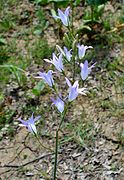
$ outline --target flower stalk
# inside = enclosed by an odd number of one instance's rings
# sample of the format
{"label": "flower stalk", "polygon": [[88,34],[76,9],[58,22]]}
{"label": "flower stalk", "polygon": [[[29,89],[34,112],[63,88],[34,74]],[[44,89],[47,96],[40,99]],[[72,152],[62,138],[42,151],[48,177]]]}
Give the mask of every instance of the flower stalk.
{"label": "flower stalk", "polygon": [[56,131],[56,138],[55,151],[55,156],[54,169],[53,180],[56,180],[57,167],[58,159],[58,152],[59,138],[59,132],[61,129],[62,124],[64,121],[68,108],[68,107],[70,103],[70,101],[65,108],[62,114],[61,115],[61,120],[57,130]]}

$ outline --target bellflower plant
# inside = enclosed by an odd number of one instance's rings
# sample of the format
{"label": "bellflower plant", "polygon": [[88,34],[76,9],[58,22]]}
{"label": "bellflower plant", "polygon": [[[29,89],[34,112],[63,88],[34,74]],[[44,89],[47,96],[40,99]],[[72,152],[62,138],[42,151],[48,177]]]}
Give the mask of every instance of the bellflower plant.
{"label": "bellflower plant", "polygon": [[30,132],[36,135],[37,134],[36,125],[35,127],[35,122],[41,118],[41,116],[37,116],[35,119],[32,112],[32,116],[26,121],[25,121],[20,118],[19,119],[19,120],[24,126],[28,128],[29,132]]}
{"label": "bellflower plant", "polygon": [[[66,92],[66,88],[62,87],[63,95],[67,93],[67,96],[64,100],[62,97],[64,97],[60,94],[60,90],[61,86],[54,82],[53,76],[53,72],[54,71],[50,70],[46,73],[42,72],[37,73],[39,74],[38,78],[42,78],[50,87],[56,96],[57,97],[56,99],[52,98],[51,99],[53,103],[56,107],[58,110],[60,121],[58,121],[56,130],[55,147],[55,156],[54,165],[53,180],[57,180],[57,171],[58,157],[59,137],[59,133],[62,127],[62,125],[65,119],[65,117],[70,107],[70,106],[78,96],[79,94],[84,95],[86,95],[87,91],[86,87],[80,88],[79,87],[81,83],[83,79],[83,82],[88,76],[95,64],[91,65],[93,66],[88,67],[88,60],[84,61],[84,63],[80,63],[80,60],[85,57],[86,50],[92,48],[92,46],[88,46],[80,45],[78,35],[75,35],[71,29],[72,27],[73,29],[73,18],[71,18],[71,26],[69,26],[69,17],[70,7],[67,7],[64,13],[59,8],[58,11],[58,16],[54,16],[55,19],[60,19],[64,25],[68,27],[68,33],[65,33],[64,37],[64,44],[68,47],[64,46],[64,50],[62,50],[58,45],[59,55],[55,55],[55,53],[52,54],[52,59],[43,59],[47,62],[53,64],[58,71],[57,73],[61,74],[62,76],[59,82],[61,82],[63,78],[64,79],[69,88],[68,87],[68,92]],[[41,118],[39,116],[35,118],[34,119],[33,114],[32,114],[31,118],[27,121],[25,121],[21,119],[19,119],[22,124],[27,127],[30,132],[36,134],[37,134],[37,131],[35,125],[35,121],[36,121]],[[63,66],[63,57],[65,57],[67,61],[65,61]],[[81,67],[81,71],[80,76],[78,73]],[[61,83],[61,85],[64,85],[66,83]],[[69,51],[66,47],[70,48],[70,50]],[[68,64],[67,68],[66,70],[66,64]],[[58,79],[61,76],[57,76]],[[37,140],[39,141],[38,137]],[[46,148],[49,149],[50,151],[50,148]],[[43,144],[42,147],[44,147]],[[80,77],[81,74],[81,79]]]}
{"label": "bellflower plant", "polygon": [[87,49],[92,48],[94,47],[90,46],[86,46],[78,44],[77,46],[78,50],[78,53],[79,59],[82,59],[85,55]]}
{"label": "bellflower plant", "polygon": [[60,19],[62,21],[63,25],[68,26],[69,24],[69,17],[70,7],[67,7],[64,13],[59,9],[58,10],[58,16],[54,16],[56,15],[52,16],[56,19]]}
{"label": "bellflower plant", "polygon": [[62,60],[62,52],[59,56],[58,58],[55,54],[56,53],[53,53],[53,57],[52,60],[45,59],[45,61],[50,63],[54,65],[59,72],[65,71],[64,70],[64,68]]}
{"label": "bellflower plant", "polygon": [[54,84],[54,81],[52,76],[52,72],[54,71],[50,70],[46,73],[39,72],[38,75],[39,73],[39,78],[42,78],[51,88]]}

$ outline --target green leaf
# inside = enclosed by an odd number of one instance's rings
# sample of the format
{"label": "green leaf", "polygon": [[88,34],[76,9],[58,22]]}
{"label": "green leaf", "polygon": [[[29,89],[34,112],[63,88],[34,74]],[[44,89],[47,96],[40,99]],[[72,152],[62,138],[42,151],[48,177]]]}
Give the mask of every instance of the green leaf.
{"label": "green leaf", "polygon": [[63,39],[65,46],[70,47],[71,45],[71,41],[67,33],[65,33]]}
{"label": "green leaf", "polygon": [[44,88],[45,86],[44,81],[40,80],[42,81],[39,81],[37,85],[32,89],[32,93],[37,96],[39,96],[41,92]]}
{"label": "green leaf", "polygon": [[42,34],[42,30],[40,29],[36,29],[34,32],[35,35],[41,35]]}
{"label": "green leaf", "polygon": [[87,33],[93,30],[89,27],[91,26],[85,25],[81,25],[80,28],[77,29],[76,34],[89,34]]}
{"label": "green leaf", "polygon": [[36,5],[37,4],[46,5],[48,2],[48,0],[35,0]]}
{"label": "green leaf", "polygon": [[52,16],[57,16],[56,11],[53,9],[51,9],[51,12]]}
{"label": "green leaf", "polygon": [[0,45],[5,45],[7,43],[5,39],[4,38],[0,38]]}
{"label": "green leaf", "polygon": [[103,4],[104,4],[109,0],[86,0],[86,2],[87,4],[92,6],[96,5],[97,6]]}
{"label": "green leaf", "polygon": [[74,2],[74,6],[78,6],[80,4],[81,0],[77,0]]}

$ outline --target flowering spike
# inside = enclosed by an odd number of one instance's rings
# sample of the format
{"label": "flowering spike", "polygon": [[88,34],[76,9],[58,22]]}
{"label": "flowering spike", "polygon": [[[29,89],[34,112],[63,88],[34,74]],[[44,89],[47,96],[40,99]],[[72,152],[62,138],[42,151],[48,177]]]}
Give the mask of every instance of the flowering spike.
{"label": "flowering spike", "polygon": [[39,74],[40,78],[42,78],[51,88],[54,84],[54,81],[52,77],[52,72],[54,71],[50,70],[46,73],[39,72]]}
{"label": "flowering spike", "polygon": [[27,127],[30,132],[34,134],[37,134],[36,125],[35,127],[35,122],[41,118],[41,116],[37,116],[35,119],[32,112],[32,116],[26,121],[25,121],[20,118],[19,119],[20,122],[26,127]]}

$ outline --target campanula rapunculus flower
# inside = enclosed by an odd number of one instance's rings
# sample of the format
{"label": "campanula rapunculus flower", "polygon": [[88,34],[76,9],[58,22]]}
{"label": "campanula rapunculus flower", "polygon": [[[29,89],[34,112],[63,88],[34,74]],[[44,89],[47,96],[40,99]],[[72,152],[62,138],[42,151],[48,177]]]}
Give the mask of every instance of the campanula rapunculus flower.
{"label": "campanula rapunculus flower", "polygon": [[24,126],[28,128],[29,132],[34,133],[32,134],[37,134],[36,125],[35,127],[35,122],[41,118],[41,116],[38,116],[34,118],[34,117],[32,112],[32,116],[26,121],[25,121],[20,118],[18,119]]}
{"label": "campanula rapunculus flower", "polygon": [[64,51],[66,59],[70,62],[72,55],[71,53],[72,49],[68,51],[69,50],[65,47],[64,46]]}
{"label": "campanula rapunculus flower", "polygon": [[90,46],[86,46],[78,44],[77,46],[78,50],[78,53],[79,59],[82,59],[85,55],[87,49],[92,48],[94,47]]}
{"label": "campanula rapunculus flower", "polygon": [[83,63],[80,64],[81,70],[81,76],[82,80],[85,80],[88,76],[90,74],[91,70],[94,66],[96,64],[91,65],[93,66],[88,67],[88,61],[86,60],[83,65]]}
{"label": "campanula rapunculus flower", "polygon": [[60,19],[65,26],[68,26],[69,24],[69,17],[70,7],[67,7],[64,13],[59,9],[58,10],[58,16],[54,16],[56,15],[52,16],[56,19]]}
{"label": "campanula rapunculus flower", "polygon": [[54,71],[50,70],[46,73],[39,72],[38,75],[39,73],[39,78],[42,78],[51,88],[54,84],[54,81],[52,76],[52,72]]}
{"label": "campanula rapunculus flower", "polygon": [[87,88],[79,88],[79,84],[78,81],[75,81],[73,85],[71,85],[71,83],[68,78],[65,77],[66,81],[67,85],[68,83],[69,88],[69,92],[68,99],[70,101],[74,101],[72,100],[76,99],[79,94],[86,95],[85,93],[87,92],[86,89]]}
{"label": "campanula rapunculus flower", "polygon": [[61,94],[59,98],[58,96],[56,100],[52,98],[51,99],[56,107],[57,107],[58,110],[61,114],[64,110],[64,102],[61,98]]}
{"label": "campanula rapunculus flower", "polygon": [[44,59],[45,61],[50,63],[54,65],[58,71],[62,72],[63,70],[64,72],[64,68],[62,60],[62,52],[59,56],[58,58],[55,54],[56,53],[53,53],[53,57],[52,60]]}

